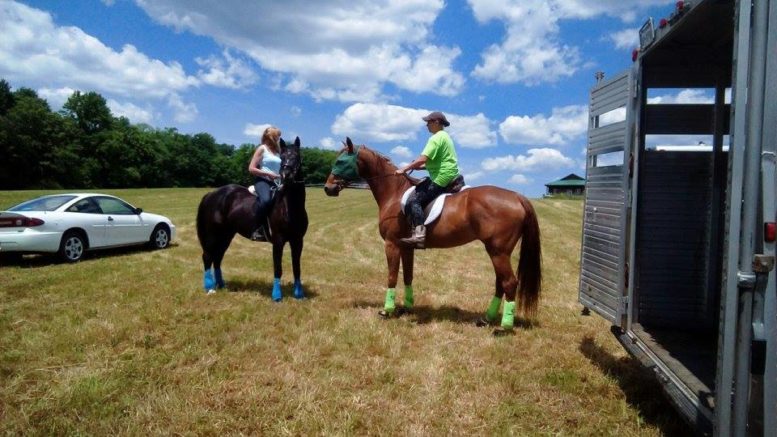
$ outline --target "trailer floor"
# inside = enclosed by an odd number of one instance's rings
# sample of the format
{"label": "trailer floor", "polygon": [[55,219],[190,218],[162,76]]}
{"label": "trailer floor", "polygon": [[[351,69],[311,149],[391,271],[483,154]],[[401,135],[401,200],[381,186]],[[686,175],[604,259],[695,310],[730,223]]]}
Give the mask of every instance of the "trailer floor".
{"label": "trailer floor", "polygon": [[674,328],[659,328],[634,324],[632,328],[634,333],[689,389],[698,394],[700,399],[710,408],[714,407],[715,370],[717,359],[717,339],[715,333],[711,330],[707,332],[696,332]]}

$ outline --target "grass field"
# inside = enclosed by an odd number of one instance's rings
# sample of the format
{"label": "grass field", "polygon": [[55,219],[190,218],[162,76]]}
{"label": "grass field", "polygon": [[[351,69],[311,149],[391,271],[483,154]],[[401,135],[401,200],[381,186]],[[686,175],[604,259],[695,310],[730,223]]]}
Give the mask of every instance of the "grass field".
{"label": "grass field", "polygon": [[[284,259],[284,302],[271,301],[272,274],[271,247],[236,237],[222,267],[230,291],[207,296],[203,291],[200,252],[194,224],[196,207],[205,189],[105,190],[149,211],[169,216],[177,226],[178,236],[172,247],[164,251],[118,250],[92,255],[76,265],[60,264],[48,257],[26,257],[22,262],[0,267],[0,427],[3,434],[106,435],[180,434],[343,435],[685,435],[690,434],[653,381],[610,335],[608,323],[598,316],[581,316],[577,296],[582,205],[580,200],[534,200],[543,235],[544,288],[536,323],[517,329],[514,336],[494,338],[489,328],[477,328],[473,322],[484,311],[493,292],[493,269],[481,244],[473,243],[456,249],[419,251],[416,256],[416,312],[398,319],[382,320],[377,315],[384,298],[386,269],[383,245],[377,231],[377,207],[369,191],[347,190],[338,198],[327,198],[320,188],[309,188],[307,208],[311,219],[301,265],[308,300],[291,299],[291,266],[287,248]],[[0,210],[39,192],[0,192]]]}

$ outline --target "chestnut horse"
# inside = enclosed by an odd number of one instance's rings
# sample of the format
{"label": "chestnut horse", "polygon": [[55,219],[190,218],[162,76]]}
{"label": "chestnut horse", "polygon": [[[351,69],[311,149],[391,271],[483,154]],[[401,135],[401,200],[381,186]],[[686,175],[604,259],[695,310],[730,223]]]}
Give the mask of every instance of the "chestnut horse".
{"label": "chestnut horse", "polygon": [[[425,247],[430,248],[450,248],[478,240],[483,243],[492,262],[496,276],[496,290],[483,319],[479,320],[479,325],[496,322],[502,297],[505,301],[501,323],[503,330],[512,330],[514,323],[516,289],[519,299],[519,308],[528,319],[535,315],[541,292],[541,255],[540,230],[534,208],[527,198],[518,193],[493,186],[482,186],[463,190],[446,198],[441,216],[427,227]],[[348,137],[323,188],[328,196],[335,196],[350,183],[362,179],[367,182],[379,207],[379,231],[384,243],[388,266],[387,291],[382,315],[392,315],[395,309],[395,291],[401,259],[405,289],[405,309],[411,309],[413,304],[413,273],[414,247],[403,244],[399,239],[409,236],[411,231],[400,206],[401,195],[416,182],[405,176],[395,174],[396,167],[384,156],[364,146],[355,147]],[[521,240],[520,256],[517,271],[513,271],[510,257],[519,240]]]}
{"label": "chestnut horse", "polygon": [[[221,262],[235,234],[239,234],[249,239],[257,224],[255,209],[256,196],[240,185],[229,184],[206,194],[199,204],[196,222],[198,237],[203,251],[202,256],[204,271],[204,288],[209,293],[225,286],[221,270]],[[276,193],[269,219],[271,233],[270,240],[273,246],[274,279],[272,293],[273,300],[277,302],[282,299],[280,281],[282,274],[282,252],[287,241],[291,249],[294,284],[294,297],[298,299],[305,298],[301,282],[300,260],[303,248],[303,241],[308,225],[308,218],[305,208],[305,189],[300,150],[300,141],[297,136],[293,145],[287,146],[281,138],[281,166],[280,170],[281,184]]]}

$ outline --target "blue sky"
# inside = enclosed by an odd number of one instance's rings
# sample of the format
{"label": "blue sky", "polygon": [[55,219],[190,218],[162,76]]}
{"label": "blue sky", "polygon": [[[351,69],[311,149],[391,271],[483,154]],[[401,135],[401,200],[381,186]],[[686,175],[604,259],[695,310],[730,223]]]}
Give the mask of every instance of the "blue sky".
{"label": "blue sky", "polygon": [[[108,101],[113,114],[160,128],[173,127],[184,133],[209,132],[219,142],[231,144],[257,143],[260,132],[269,124],[281,127],[285,139],[301,138],[303,146],[337,149],[346,136],[380,150],[400,166],[421,152],[428,135],[421,117],[434,109],[445,112],[452,124],[448,130],[456,143],[462,171],[470,185],[494,184],[538,198],[545,192],[544,184],[573,172],[584,176],[588,94],[598,70],[611,77],[631,66],[631,51],[637,46],[637,30],[648,17],[658,20],[672,13],[675,1],[653,0],[387,0],[373,1],[351,0],[254,0],[114,0],[22,1],[0,0],[0,75],[14,87],[34,88],[57,111],[74,90],[100,92]],[[692,92],[679,90],[653,99],[676,100],[702,98]]]}

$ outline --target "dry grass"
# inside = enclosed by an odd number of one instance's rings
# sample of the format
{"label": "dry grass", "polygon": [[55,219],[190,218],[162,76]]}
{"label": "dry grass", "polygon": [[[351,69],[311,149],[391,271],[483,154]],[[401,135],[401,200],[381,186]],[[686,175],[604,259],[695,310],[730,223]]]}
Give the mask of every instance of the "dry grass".
{"label": "dry grass", "polygon": [[[656,435],[688,433],[655,384],[617,344],[603,318],[581,316],[577,290],[582,203],[575,200],[535,200],[543,235],[545,285],[536,323],[516,330],[514,337],[497,338],[472,323],[485,309],[492,294],[493,270],[482,246],[474,243],[457,249],[418,252],[416,259],[416,313],[385,322],[376,316],[384,297],[386,269],[382,243],[377,233],[376,206],[368,191],[348,190],[336,199],[325,197],[321,189],[308,189],[308,210],[311,222],[303,258],[303,280],[309,299],[299,302],[291,298],[291,270],[288,252],[284,261],[284,301],[276,305],[269,297],[272,280],[271,247],[236,238],[225,259],[224,272],[231,291],[208,296],[202,292],[200,253],[194,226],[196,205],[206,190],[110,190],[146,210],[170,216],[179,228],[176,244],[166,251],[122,250],[95,255],[76,265],[58,264],[43,256],[0,268],[0,428],[4,434],[251,434],[284,435],[334,434],[471,435]],[[0,208],[37,194],[32,192],[0,192]]]}

